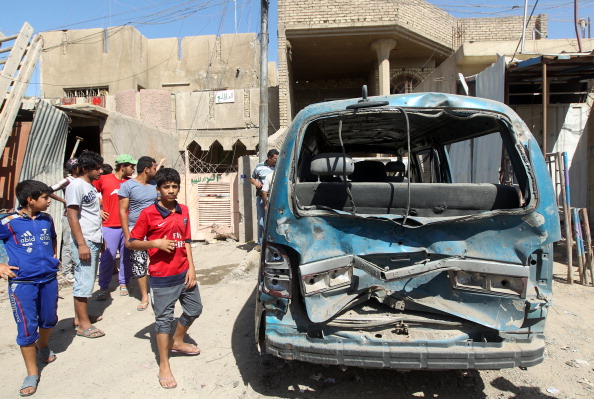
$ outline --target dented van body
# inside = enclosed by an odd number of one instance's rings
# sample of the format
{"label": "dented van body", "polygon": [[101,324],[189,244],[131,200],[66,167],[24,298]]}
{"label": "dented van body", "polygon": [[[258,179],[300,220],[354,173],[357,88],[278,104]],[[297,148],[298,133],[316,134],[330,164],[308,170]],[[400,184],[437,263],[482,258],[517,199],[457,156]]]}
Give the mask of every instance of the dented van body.
{"label": "dented van body", "polygon": [[[489,100],[438,93],[421,93],[328,102],[312,105],[299,112],[290,126],[277,163],[265,225],[256,303],[256,338],[262,351],[281,358],[322,364],[399,369],[493,369],[533,366],[543,361],[545,320],[551,301],[553,243],[560,239],[558,210],[552,183],[539,146],[522,120],[506,105]],[[487,158],[495,153],[497,166],[489,169]]]}

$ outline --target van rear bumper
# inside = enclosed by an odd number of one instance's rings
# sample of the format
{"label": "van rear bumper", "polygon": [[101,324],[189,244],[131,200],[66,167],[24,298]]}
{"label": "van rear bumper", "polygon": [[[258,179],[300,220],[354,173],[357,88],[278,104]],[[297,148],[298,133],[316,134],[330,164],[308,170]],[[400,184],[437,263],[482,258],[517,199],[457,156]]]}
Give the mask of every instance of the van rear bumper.
{"label": "van rear bumper", "polygon": [[312,339],[303,334],[282,335],[271,329],[266,332],[266,352],[283,359],[296,360],[318,364],[341,365],[367,368],[414,369],[497,369],[534,366],[541,363],[544,359],[545,340],[543,334],[524,341],[505,341],[497,343],[437,342],[386,342],[370,344],[364,344],[350,340],[325,338],[319,339]]}

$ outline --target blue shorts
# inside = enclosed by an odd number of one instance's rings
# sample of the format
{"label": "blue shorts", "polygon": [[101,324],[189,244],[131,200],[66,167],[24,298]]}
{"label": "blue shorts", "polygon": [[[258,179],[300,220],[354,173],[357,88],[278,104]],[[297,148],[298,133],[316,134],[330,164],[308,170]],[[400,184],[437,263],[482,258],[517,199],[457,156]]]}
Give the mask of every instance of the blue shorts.
{"label": "blue shorts", "polygon": [[85,241],[90,250],[91,255],[89,261],[83,262],[80,261],[78,251],[78,246],[74,240],[73,241],[71,247],[71,255],[75,265],[74,274],[73,297],[84,297],[88,298],[92,296],[93,288],[97,273],[97,268],[99,260],[102,244],[89,241]]}
{"label": "blue shorts", "polygon": [[58,297],[58,283],[56,278],[43,283],[23,283],[11,281],[8,285],[8,291],[13,313],[17,326],[17,339],[16,341],[19,346],[26,346],[35,343],[39,337],[38,331],[38,327],[46,329],[53,328],[57,323],[58,319],[57,315]]}

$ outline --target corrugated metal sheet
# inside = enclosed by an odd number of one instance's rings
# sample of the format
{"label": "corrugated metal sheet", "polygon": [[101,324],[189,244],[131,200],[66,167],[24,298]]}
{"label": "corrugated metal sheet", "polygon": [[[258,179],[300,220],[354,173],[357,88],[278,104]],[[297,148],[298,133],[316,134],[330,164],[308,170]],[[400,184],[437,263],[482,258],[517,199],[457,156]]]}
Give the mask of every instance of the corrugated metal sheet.
{"label": "corrugated metal sheet", "polygon": [[[63,178],[64,153],[70,120],[66,114],[56,108],[47,101],[40,100],[37,104],[29,137],[19,181],[30,179],[38,180],[50,185],[55,183]],[[61,218],[64,208],[60,202],[53,200],[48,211],[54,219],[59,241],[61,236]]]}
{"label": "corrugated metal sheet", "polygon": [[[548,118],[547,127],[547,152],[568,152],[570,168],[569,172],[570,182],[571,206],[582,208],[588,206],[588,149],[588,126],[587,122],[591,112],[589,103],[572,103],[570,104],[552,104],[547,107]],[[542,142],[542,105],[520,105],[512,107],[526,123],[536,137],[538,142]]]}
{"label": "corrugated metal sheet", "polygon": [[[450,153],[455,174],[454,182],[479,182],[498,183],[502,152],[502,141],[499,134],[491,134],[468,142],[456,143],[451,146]],[[476,76],[476,96],[502,102],[504,101],[505,78],[505,57],[500,56],[497,61]]]}

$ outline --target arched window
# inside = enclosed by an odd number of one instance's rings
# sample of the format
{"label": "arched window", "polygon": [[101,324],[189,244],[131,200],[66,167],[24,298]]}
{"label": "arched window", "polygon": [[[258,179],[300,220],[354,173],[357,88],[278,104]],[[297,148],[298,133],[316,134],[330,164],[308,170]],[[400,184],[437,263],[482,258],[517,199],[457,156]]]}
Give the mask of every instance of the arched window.
{"label": "arched window", "polygon": [[391,94],[400,94],[411,93],[416,86],[421,82],[418,78],[412,75],[408,74],[402,74],[393,78],[391,82]]}

